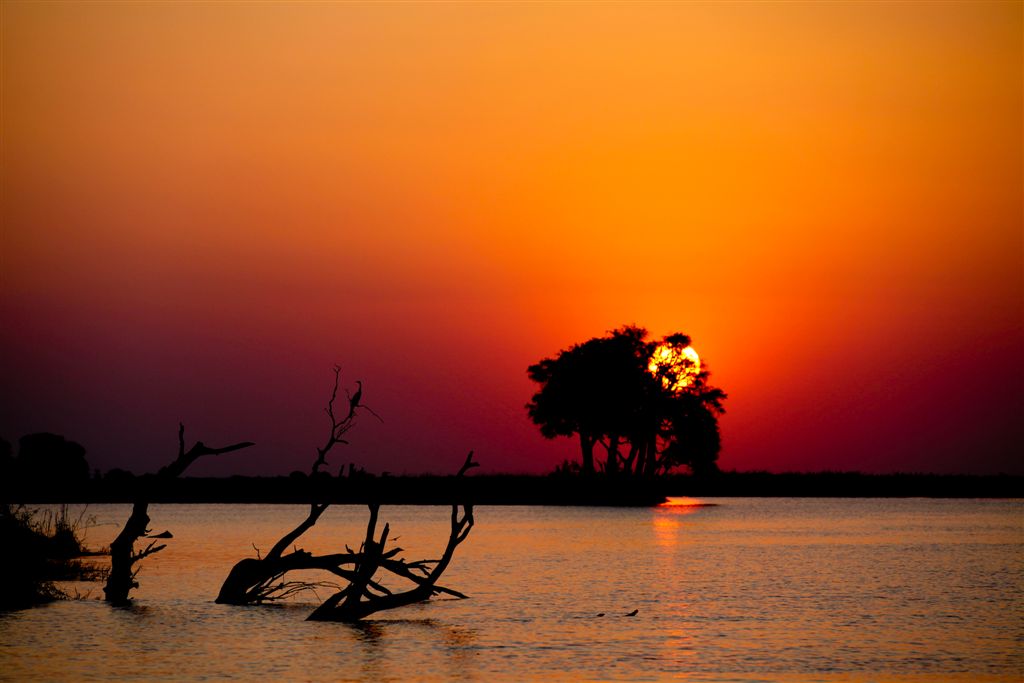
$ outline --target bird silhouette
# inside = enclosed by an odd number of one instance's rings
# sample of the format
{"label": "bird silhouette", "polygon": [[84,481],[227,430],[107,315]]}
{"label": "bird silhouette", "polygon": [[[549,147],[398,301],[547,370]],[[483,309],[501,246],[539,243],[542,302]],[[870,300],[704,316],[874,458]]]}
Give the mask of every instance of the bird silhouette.
{"label": "bird silhouette", "polygon": [[634,609],[633,611],[623,616],[629,617],[633,617],[637,615],[638,613],[638,609]]}
{"label": "bird silhouette", "polygon": [[357,391],[353,395],[350,400],[350,405],[353,409],[359,406],[361,398],[362,392],[362,384],[360,380],[356,380],[358,387]]}

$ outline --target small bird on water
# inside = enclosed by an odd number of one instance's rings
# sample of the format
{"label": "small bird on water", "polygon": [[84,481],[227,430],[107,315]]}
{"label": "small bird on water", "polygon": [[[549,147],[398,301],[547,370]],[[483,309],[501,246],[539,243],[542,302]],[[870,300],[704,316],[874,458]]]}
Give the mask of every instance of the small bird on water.
{"label": "small bird on water", "polygon": [[634,609],[633,611],[629,613],[624,615],[624,616],[629,617],[633,617],[637,615],[638,613],[638,609]]}

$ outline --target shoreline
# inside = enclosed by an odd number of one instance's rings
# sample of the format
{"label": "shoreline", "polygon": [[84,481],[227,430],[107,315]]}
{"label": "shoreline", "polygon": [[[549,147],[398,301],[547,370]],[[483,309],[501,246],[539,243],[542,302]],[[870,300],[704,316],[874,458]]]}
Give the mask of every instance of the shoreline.
{"label": "shoreline", "polygon": [[379,504],[446,505],[456,501],[480,505],[613,506],[652,506],[674,497],[893,498],[971,498],[1010,499],[1024,497],[1024,475],[962,475],[906,474],[725,472],[710,476],[673,475],[655,480],[591,478],[550,475],[476,475],[459,480],[449,475],[379,476],[360,474],[350,478],[292,476],[274,477],[187,477],[158,483],[152,475],[136,477],[128,475],[77,482],[5,482],[0,491],[0,501],[12,503],[131,503],[142,494],[152,503],[272,503],[307,504],[312,498],[339,504]]}

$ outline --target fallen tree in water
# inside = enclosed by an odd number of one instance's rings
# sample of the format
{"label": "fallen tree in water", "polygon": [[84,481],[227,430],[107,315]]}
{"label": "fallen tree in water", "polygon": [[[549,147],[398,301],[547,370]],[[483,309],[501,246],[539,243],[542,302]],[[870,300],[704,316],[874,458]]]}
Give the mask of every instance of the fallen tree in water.
{"label": "fallen tree in water", "polygon": [[[444,594],[459,598],[467,598],[463,593],[436,584],[451,561],[456,548],[466,539],[474,524],[472,504],[463,503],[461,516],[458,503],[452,505],[449,539],[440,559],[409,562],[397,557],[402,548],[386,549],[390,528],[385,524],[378,541],[374,537],[380,505],[369,504],[370,516],[364,541],[359,555],[355,557],[355,568],[348,577],[349,585],[333,594],[310,615],[309,620],[353,622],[373,613],[424,601],[435,595]],[[400,592],[394,592],[375,580],[376,572],[381,569],[412,582],[416,587]],[[472,460],[472,450],[456,476],[460,479],[468,469],[479,465]]]}
{"label": "fallen tree in water", "polygon": [[[216,602],[235,605],[258,604],[284,599],[298,592],[323,587],[333,587],[338,590],[308,617],[312,620],[355,621],[375,612],[419,602],[441,594],[459,598],[468,597],[461,592],[439,585],[438,580],[450,563],[457,547],[465,540],[474,524],[472,504],[467,503],[453,504],[448,542],[440,558],[408,561],[398,556],[402,548],[386,549],[391,527],[385,524],[378,541],[376,534],[380,504],[368,504],[370,513],[365,538],[358,552],[346,547],[346,552],[316,555],[299,548],[283,552],[313,526],[329,505],[314,503],[302,523],[279,540],[266,556],[240,560],[232,569],[222,585]],[[293,580],[285,575],[302,570],[323,570],[349,583],[344,587],[330,583]],[[412,589],[396,594],[374,578],[380,569],[413,583]],[[461,478],[468,469],[478,466],[471,451],[457,476]]]}
{"label": "fallen tree in water", "polygon": [[[317,555],[295,546],[301,537],[314,526],[330,505],[330,491],[325,490],[323,481],[333,481],[320,469],[327,466],[327,456],[336,445],[348,443],[343,436],[353,428],[361,409],[376,415],[361,402],[362,386],[353,394],[348,395],[348,407],[343,416],[335,412],[340,384],[340,369],[335,366],[333,388],[326,410],[331,423],[329,435],[323,446],[318,448],[309,479],[312,501],[306,517],[293,529],[280,538],[265,556],[244,559],[235,564],[221,586],[216,602],[237,605],[261,604],[282,600],[302,591],[330,586],[336,591],[309,618],[313,620],[354,621],[375,612],[418,602],[439,594],[465,598],[460,592],[438,585],[437,581],[450,563],[457,546],[464,541],[473,525],[472,505],[463,503],[461,516],[457,505],[453,505],[449,538],[440,559],[408,562],[398,556],[402,548],[386,549],[390,528],[386,523],[378,540],[376,533],[380,504],[369,503],[370,514],[365,539],[357,552],[346,546],[345,552]],[[414,588],[395,594],[374,577],[380,569],[413,583]],[[316,570],[329,573],[347,585],[331,582],[293,579],[294,572]],[[469,468],[477,466],[470,452],[458,474],[459,480]],[[338,476],[337,483],[351,483],[358,475],[350,464],[348,477]]]}
{"label": "fallen tree in water", "polygon": [[[231,570],[223,583],[216,599],[217,603],[238,605],[259,604],[283,599],[297,592],[325,585],[321,583],[285,580],[287,574],[294,571],[321,569],[347,579],[343,566],[354,563],[353,552],[316,556],[298,547],[286,552],[315,524],[330,505],[324,498],[320,483],[325,473],[320,469],[327,466],[327,455],[337,444],[348,444],[343,436],[355,426],[359,410],[373,411],[361,404],[362,386],[359,381],[356,393],[348,396],[348,407],[344,416],[337,415],[335,409],[340,383],[340,368],[335,365],[333,389],[326,410],[331,423],[329,435],[323,446],[317,448],[317,457],[312,466],[310,480],[312,502],[306,518],[293,529],[280,538],[266,555],[240,560]],[[354,474],[354,468],[350,467],[350,479]]]}

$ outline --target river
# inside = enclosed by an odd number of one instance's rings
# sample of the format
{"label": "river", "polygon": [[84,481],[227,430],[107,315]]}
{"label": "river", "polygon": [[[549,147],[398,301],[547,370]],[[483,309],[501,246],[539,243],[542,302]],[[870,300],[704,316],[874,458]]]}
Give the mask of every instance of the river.
{"label": "river", "polygon": [[[679,499],[659,508],[479,507],[475,527],[440,583],[469,594],[469,600],[445,599],[380,613],[358,625],[303,621],[319,598],[311,594],[277,607],[231,607],[212,602],[232,563],[266,549],[305,516],[304,507],[284,505],[152,505],[152,529],[174,532],[166,550],[143,561],[133,606],[116,610],[99,601],[99,584],[71,584],[83,598],[0,615],[0,680],[349,680],[353,681],[634,680],[739,681],[1014,681],[1024,679],[1024,501],[900,499],[723,499]],[[448,507],[384,506],[380,512],[407,558],[437,557],[448,535]],[[366,509],[357,505],[331,507],[300,545],[318,553],[356,547],[365,533]],[[127,505],[94,505],[86,513],[96,519],[86,538],[91,546],[108,544],[129,514]]]}

